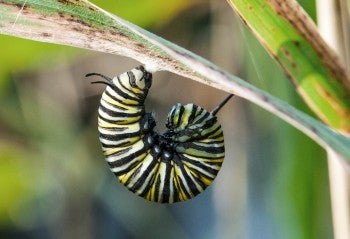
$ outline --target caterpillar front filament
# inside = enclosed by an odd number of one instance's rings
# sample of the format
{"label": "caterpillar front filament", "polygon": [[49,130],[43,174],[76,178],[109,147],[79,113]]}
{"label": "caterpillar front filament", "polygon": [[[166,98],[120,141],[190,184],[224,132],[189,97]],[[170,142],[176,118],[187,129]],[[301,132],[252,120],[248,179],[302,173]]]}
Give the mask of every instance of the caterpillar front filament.
{"label": "caterpillar front filament", "polygon": [[112,79],[98,73],[88,73],[86,77],[95,75],[101,77],[106,81],[96,81],[91,83],[102,83],[108,85],[102,95],[98,112],[98,128],[103,152],[112,171],[122,183],[131,191],[147,200],[165,203],[170,203],[187,200],[196,196],[212,183],[221,168],[225,153],[223,132],[221,126],[217,121],[216,114],[232,95],[228,96],[217,108],[210,112],[194,104],[175,104],[168,115],[166,124],[167,130],[164,134],[158,134],[155,129],[156,123],[151,113],[145,111],[144,102],[152,83],[152,75],[143,66],[139,66]]}

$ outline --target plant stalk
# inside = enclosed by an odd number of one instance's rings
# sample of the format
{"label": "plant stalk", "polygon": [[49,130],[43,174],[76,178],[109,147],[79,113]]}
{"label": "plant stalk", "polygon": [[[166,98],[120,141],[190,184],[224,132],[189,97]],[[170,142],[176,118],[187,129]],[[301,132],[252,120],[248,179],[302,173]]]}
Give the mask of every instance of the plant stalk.
{"label": "plant stalk", "polygon": [[[349,168],[345,165],[340,156],[331,150],[328,150],[328,166],[330,185],[330,192],[333,223],[334,237],[336,239],[348,239],[350,235],[350,173]],[[320,33],[325,40],[339,55],[344,63],[348,58],[347,46],[345,37],[347,33],[344,30],[344,20],[346,18],[341,16],[345,12],[341,10],[340,5],[337,0],[317,0],[317,12],[318,26]]]}

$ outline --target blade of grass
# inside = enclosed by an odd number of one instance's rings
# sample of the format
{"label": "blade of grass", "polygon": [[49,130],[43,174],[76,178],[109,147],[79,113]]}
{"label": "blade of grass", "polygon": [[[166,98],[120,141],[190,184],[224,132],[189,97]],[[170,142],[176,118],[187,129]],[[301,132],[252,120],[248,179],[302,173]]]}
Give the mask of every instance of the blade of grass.
{"label": "blade of grass", "polygon": [[350,140],[318,121],[301,112],[284,102],[235,76],[231,75],[208,61],[178,46],[140,28],[109,13],[86,1],[72,0],[25,0],[0,0],[0,33],[34,40],[68,45],[108,53],[119,54],[133,58],[145,64],[149,69],[158,70],[166,70],[239,96],[252,102],[271,112],[298,128],[325,148],[330,148],[342,155],[350,162]]}
{"label": "blade of grass", "polygon": [[350,133],[350,78],[339,58],[327,45],[319,34],[315,25],[295,0],[288,0],[284,1],[276,0],[228,0],[229,3],[243,21],[254,33],[267,50],[276,60],[290,78],[296,89],[313,111],[326,123],[332,127],[346,134]]}
{"label": "blade of grass", "polygon": [[[349,76],[338,57],[327,45],[319,34],[316,27],[295,0],[280,1],[276,0],[230,0],[229,2],[233,8],[257,37],[269,53],[273,56],[293,82],[296,89],[313,111],[326,123],[345,134],[349,135],[350,131],[350,83]],[[347,238],[350,233],[349,217],[350,209],[349,168],[344,163],[344,159],[332,150],[327,150],[329,158],[330,183],[331,189],[333,222],[335,238]],[[320,1],[334,4],[322,7],[323,12],[319,12],[321,23],[321,28],[327,40],[330,40],[332,47],[339,52],[344,52],[343,37],[341,33],[341,21],[339,12],[335,11],[336,1]],[[342,59],[346,59],[345,55]]]}
{"label": "blade of grass", "polygon": [[[330,150],[328,153],[328,165],[330,185],[331,199],[332,213],[334,234],[334,238],[339,239],[343,238],[346,239],[350,234],[350,173],[341,163],[343,159],[338,155]],[[345,44],[346,40],[346,35],[348,30],[344,27],[344,22],[346,19],[346,11],[341,10],[340,2],[336,0],[322,1],[316,1],[318,20],[318,27],[321,34],[329,45],[335,49],[344,62],[348,59],[347,44]],[[350,65],[348,61],[346,65]]]}
{"label": "blade of grass", "polygon": [[350,197],[349,168],[344,167],[343,163],[344,159],[339,155],[332,150],[328,150],[328,166],[330,185],[331,198],[332,214],[333,223],[334,239],[347,239],[350,234]]}

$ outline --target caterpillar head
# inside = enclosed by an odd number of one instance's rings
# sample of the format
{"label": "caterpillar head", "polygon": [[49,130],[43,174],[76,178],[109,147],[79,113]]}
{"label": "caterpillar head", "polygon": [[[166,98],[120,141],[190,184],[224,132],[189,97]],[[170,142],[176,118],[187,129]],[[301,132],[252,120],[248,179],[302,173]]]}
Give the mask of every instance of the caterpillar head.
{"label": "caterpillar head", "polygon": [[99,83],[104,84],[109,86],[113,89],[117,88],[123,91],[129,91],[138,95],[145,95],[148,91],[152,84],[152,74],[145,69],[142,65],[141,65],[131,70],[113,78],[113,79],[99,73],[90,73],[86,74],[86,77],[93,76],[93,75],[101,77],[107,81],[95,81],[91,83]]}
{"label": "caterpillar head", "polygon": [[119,83],[125,88],[132,91],[133,92],[138,94],[147,91],[151,87],[152,81],[152,75],[150,72],[146,71],[144,67],[141,65],[127,72],[123,73],[119,76],[114,78],[113,80],[113,84],[118,85],[120,85],[117,83]]}

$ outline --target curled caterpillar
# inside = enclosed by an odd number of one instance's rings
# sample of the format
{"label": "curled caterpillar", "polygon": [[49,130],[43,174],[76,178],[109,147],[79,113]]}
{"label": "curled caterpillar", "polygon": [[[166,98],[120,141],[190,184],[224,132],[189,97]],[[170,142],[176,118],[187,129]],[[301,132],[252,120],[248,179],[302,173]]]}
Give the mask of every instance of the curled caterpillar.
{"label": "curled caterpillar", "polygon": [[212,182],[218,173],[223,162],[225,152],[223,131],[215,115],[221,108],[233,95],[229,96],[210,113],[196,104],[179,104],[174,105],[168,115],[166,124],[167,130],[164,134],[158,134],[155,129],[156,123],[151,113],[145,111],[144,102],[152,83],[152,75],[143,66],[139,66],[112,79],[98,73],[88,73],[86,77],[95,75],[101,77],[106,81],[95,81],[91,83],[107,84],[106,88],[102,95],[98,112],[98,127],[102,149],[111,170],[123,185],[136,194],[148,200],[163,203],[171,203],[188,200],[205,190]]}

